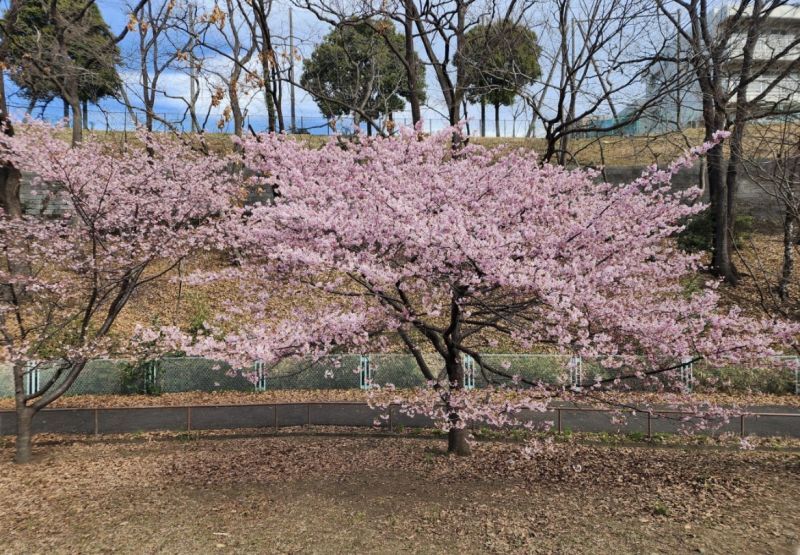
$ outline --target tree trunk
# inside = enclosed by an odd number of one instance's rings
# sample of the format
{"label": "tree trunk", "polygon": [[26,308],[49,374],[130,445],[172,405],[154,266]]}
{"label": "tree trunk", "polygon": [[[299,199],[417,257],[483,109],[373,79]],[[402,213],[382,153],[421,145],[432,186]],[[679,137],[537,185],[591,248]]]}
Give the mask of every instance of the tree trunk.
{"label": "tree trunk", "polygon": [[467,440],[468,429],[464,429],[450,428],[448,435],[448,453],[454,454],[458,456],[471,456],[471,448]]}
{"label": "tree trunk", "polygon": [[77,98],[70,102],[72,110],[73,121],[72,130],[72,145],[74,146],[82,142],[83,124],[82,112],[79,100]]}
{"label": "tree trunk", "polygon": [[486,102],[484,98],[481,98],[480,103],[480,131],[481,137],[486,137]]}
{"label": "tree trunk", "polygon": [[68,101],[64,98],[63,100],[62,98],[63,104],[63,117],[68,123],[70,116],[70,105]]}
{"label": "tree trunk", "polygon": [[416,56],[414,46],[412,10],[409,6],[409,2],[413,2],[413,0],[404,0],[405,4],[404,17],[404,37],[406,78],[407,78],[409,94],[408,99],[410,106],[412,118],[412,124],[415,125],[421,120],[421,105],[417,88],[417,75]]}
{"label": "tree trunk", "polygon": [[21,174],[18,169],[8,164],[0,166],[0,207],[3,211],[5,216],[12,219],[21,217],[22,213],[21,203],[19,195],[20,191]]}
{"label": "tree trunk", "polygon": [[16,463],[26,463],[30,461],[31,457],[32,435],[32,420],[36,409],[26,406],[26,392],[24,383],[26,370],[24,364],[17,361],[12,368],[14,384],[15,400],[15,409],[17,421],[17,431],[15,447],[15,457],[14,459]]}
{"label": "tree trunk", "polygon": [[267,64],[262,65],[262,73],[264,81],[264,88],[265,102],[267,110],[268,122],[268,132],[276,132],[276,117],[274,101],[271,90],[271,85],[269,69]]}
{"label": "tree trunk", "polygon": [[[11,219],[22,217],[22,210],[20,196],[19,197],[20,189],[21,174],[19,170],[9,163],[0,165],[0,210],[4,211],[4,216]],[[8,136],[14,136],[14,128],[12,122],[4,112],[0,116],[0,125],[2,125],[0,132]],[[0,71],[0,79],[2,79],[2,74]]]}
{"label": "tree trunk", "polygon": [[494,105],[495,115],[495,137],[501,137],[500,128],[500,103],[496,101]]}
{"label": "tree trunk", "polygon": [[[456,455],[465,457],[470,455],[472,451],[467,440],[467,431],[458,413],[458,409],[450,405],[448,396],[448,416],[450,420],[450,429],[447,435],[447,452]],[[445,367],[447,371],[447,379],[451,393],[456,393],[464,389],[464,367],[462,363],[461,355],[453,343],[449,343],[447,360],[445,362]],[[457,338],[460,332],[460,326],[458,322],[453,328],[451,337]],[[457,321],[460,310],[454,302],[452,310]]]}
{"label": "tree trunk", "polygon": [[730,213],[728,207],[729,197],[724,174],[722,156],[722,145],[717,145],[709,151],[707,157],[708,179],[714,230],[712,261],[711,266],[712,273],[734,285],[738,284],[738,274],[732,261],[731,232],[731,227],[728,220]]}
{"label": "tree trunk", "polygon": [[88,130],[88,102],[87,100],[83,100],[82,104],[83,124],[83,128],[87,130]]}
{"label": "tree trunk", "polygon": [[14,461],[19,464],[30,463],[32,451],[32,420],[35,413],[33,409],[29,407],[24,407],[16,411],[17,415],[17,431],[15,447],[15,454]]}
{"label": "tree trunk", "polygon": [[243,137],[243,129],[244,119],[240,104],[239,103],[237,88],[234,86],[230,86],[228,92],[230,100],[231,112],[234,125],[234,134],[238,137]]}

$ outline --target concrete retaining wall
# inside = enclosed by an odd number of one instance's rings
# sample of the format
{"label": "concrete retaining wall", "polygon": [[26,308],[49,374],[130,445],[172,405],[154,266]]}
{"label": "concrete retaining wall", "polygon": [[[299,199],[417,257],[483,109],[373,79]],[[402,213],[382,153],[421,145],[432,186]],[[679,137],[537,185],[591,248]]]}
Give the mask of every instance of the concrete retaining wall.
{"label": "concrete retaining wall", "polygon": [[[761,223],[778,224],[782,215],[782,211],[777,200],[771,196],[745,173],[739,176],[739,187],[736,195],[740,213],[749,215]],[[24,173],[21,185],[20,196],[25,212],[31,214],[60,214],[69,208],[68,203],[57,195],[41,192],[35,193],[31,191],[30,183],[32,176]],[[644,166],[610,166],[605,169],[605,178],[611,183],[625,183],[633,181],[641,175]],[[695,167],[683,170],[673,178],[673,184],[678,190],[701,184],[701,165],[696,163]],[[264,202],[269,195],[263,192],[251,191],[248,202]],[[706,194],[705,202],[709,201]],[[765,162],[765,170],[768,169]]]}

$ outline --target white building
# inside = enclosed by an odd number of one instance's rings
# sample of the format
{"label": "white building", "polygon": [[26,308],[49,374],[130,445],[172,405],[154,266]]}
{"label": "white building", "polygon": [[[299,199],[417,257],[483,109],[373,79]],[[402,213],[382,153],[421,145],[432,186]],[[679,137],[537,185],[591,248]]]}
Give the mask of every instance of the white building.
{"label": "white building", "polygon": [[[800,46],[789,47],[800,35],[800,5],[777,7],[763,23],[760,36],[753,53],[753,74],[765,63],[770,62],[770,69],[748,85],[747,94],[748,101],[758,100],[758,104],[783,110],[800,109],[800,72],[796,69],[782,77],[785,69],[800,57]],[[658,95],[660,91],[674,87],[647,114],[643,125],[637,126],[644,132],[661,132],[677,129],[679,122],[681,127],[700,125],[702,121],[702,106],[699,86],[689,69],[671,62],[662,64],[653,74],[648,87],[648,94],[651,98]],[[732,34],[728,43],[728,53],[722,70],[730,75],[729,84],[733,102],[735,102],[735,88],[741,68],[747,29]],[[725,7],[718,10],[714,17],[714,32],[719,33],[730,23],[734,8]],[[677,54],[677,58],[685,56],[690,49],[684,40],[678,40],[671,54]],[[769,86],[777,80],[777,84],[768,91]],[[685,82],[678,85],[679,79]]]}

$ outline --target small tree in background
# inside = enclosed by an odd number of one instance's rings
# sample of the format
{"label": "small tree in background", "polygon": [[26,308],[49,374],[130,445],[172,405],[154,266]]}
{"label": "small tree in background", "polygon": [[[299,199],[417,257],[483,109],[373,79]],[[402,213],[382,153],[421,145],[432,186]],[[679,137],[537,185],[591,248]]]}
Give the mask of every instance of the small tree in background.
{"label": "small tree in background", "polygon": [[479,102],[481,107],[481,135],[485,137],[486,104],[494,105],[495,128],[496,136],[500,137],[500,105],[510,106],[521,89],[539,77],[541,72],[538,60],[539,50],[536,33],[522,24],[505,21],[486,25],[477,25],[466,33],[463,45],[456,60],[456,65],[465,72],[466,97],[469,102]]}
{"label": "small tree in background", "polygon": [[[18,126],[15,137],[3,137],[4,153],[17,169],[37,174],[32,190],[42,198],[55,198],[68,208],[62,217],[22,216],[0,212],[0,362],[13,368],[17,425],[16,461],[27,462],[31,454],[31,425],[35,414],[69,390],[90,358],[126,353],[127,344],[110,341],[109,335],[131,298],[147,285],[166,278],[187,256],[207,248],[214,239],[217,221],[224,216],[240,188],[225,159],[202,155],[168,137],[140,135],[141,147],[128,146],[120,153],[91,138],[74,148],[54,137],[49,126]],[[55,363],[54,373],[33,391],[25,388],[26,365],[45,360]]]}
{"label": "small tree in background", "polygon": [[[222,328],[200,338],[185,337],[177,348],[192,353],[224,358],[241,368],[256,360],[272,362],[291,357],[386,349],[390,345],[401,346],[414,356],[431,389],[403,405],[438,419],[448,432],[450,452],[467,454],[466,426],[473,424],[505,425],[522,409],[544,410],[551,398],[568,394],[564,387],[514,380],[528,388],[509,396],[509,388],[471,393],[464,390],[465,356],[472,356],[490,384],[515,378],[506,369],[483,359],[479,353],[499,339],[521,351],[547,345],[551,350],[600,359],[611,377],[576,387],[576,395],[635,379],[661,375],[680,366],[687,356],[714,364],[760,362],[792,342],[797,326],[743,317],[737,309],[718,309],[714,282],[687,291],[682,280],[697,274],[699,258],[676,249],[671,238],[683,219],[703,208],[689,203],[700,190],[672,191],[669,177],[713,145],[708,144],[663,171],[652,170],[630,184],[596,183],[596,173],[538,164],[536,154],[523,150],[506,153],[468,145],[454,153],[451,139],[461,131],[451,128],[426,139],[416,130],[403,129],[399,137],[364,139],[345,144],[334,139],[321,149],[311,149],[287,136],[271,135],[244,139],[244,161],[257,185],[274,187],[279,193],[274,205],[255,207],[230,220],[224,244],[236,245],[241,264],[222,272],[218,277],[237,280],[243,290],[230,315],[221,315]],[[276,316],[269,303],[277,290],[283,300],[296,297],[298,304]],[[430,364],[424,353],[435,353],[447,376],[439,381],[438,367]],[[175,330],[162,330],[173,341]]]}
{"label": "small tree in background", "polygon": [[[373,21],[343,22],[333,30],[304,62],[304,68],[300,83],[314,98],[321,112],[329,119],[352,114],[357,125],[361,119],[366,119],[369,132],[374,121],[381,117],[403,109],[410,90],[405,67],[385,42],[390,41],[398,52],[404,50],[404,38],[395,29],[391,21]],[[418,80],[413,85],[420,100],[424,101],[425,80],[422,62],[416,58]]]}
{"label": "small tree in background", "polygon": [[81,102],[97,102],[100,98],[117,94],[121,83],[115,67],[119,60],[119,49],[111,38],[111,33],[96,4],[89,4],[76,0],[60,0],[54,3],[39,1],[23,2],[15,9],[13,25],[8,23],[8,13],[3,22],[3,41],[11,78],[31,101],[49,101],[59,96],[71,107],[76,127],[74,137],[79,140],[82,121]]}

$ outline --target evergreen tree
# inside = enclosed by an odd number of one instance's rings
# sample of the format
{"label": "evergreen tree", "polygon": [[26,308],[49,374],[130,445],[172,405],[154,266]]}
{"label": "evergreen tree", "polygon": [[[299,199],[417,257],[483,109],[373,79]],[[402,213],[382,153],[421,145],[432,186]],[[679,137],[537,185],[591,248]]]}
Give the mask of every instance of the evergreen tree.
{"label": "evergreen tree", "polygon": [[[383,115],[391,116],[392,112],[404,109],[405,103],[411,92],[404,65],[386,42],[391,43],[397,53],[405,49],[403,36],[397,33],[391,22],[386,20],[355,22],[344,22],[332,30],[304,63],[304,69],[300,84],[313,96],[324,117],[331,118],[352,114],[356,124],[365,116],[373,121]],[[425,91],[424,70],[420,59],[416,57],[418,79],[414,86],[420,99],[424,101]]]}
{"label": "evergreen tree", "polygon": [[465,73],[466,97],[469,102],[481,104],[481,134],[485,136],[485,104],[492,104],[495,109],[495,122],[496,136],[500,135],[499,109],[501,105],[510,106],[521,89],[542,75],[538,60],[540,50],[535,32],[520,24],[509,22],[501,22],[485,25],[477,25],[466,33],[462,47],[455,61],[460,70]]}
{"label": "evergreen tree", "polygon": [[110,31],[95,3],[86,8],[84,0],[57,0],[58,14],[69,23],[64,30],[63,43],[66,47],[66,61],[57,38],[58,29],[51,17],[49,3],[38,0],[24,1],[18,8],[14,24],[7,27],[10,32],[4,38],[7,56],[5,63],[10,69],[10,76],[26,98],[37,101],[49,101],[62,96],[66,79],[74,79],[80,101],[96,103],[101,97],[115,95],[122,83],[115,68],[120,56],[118,46],[109,44]]}

